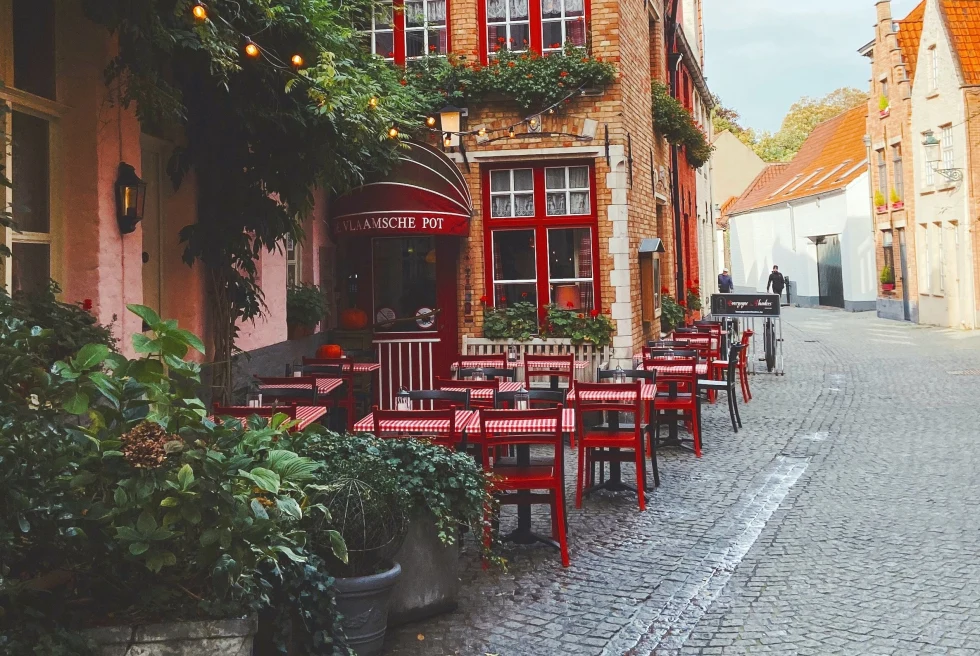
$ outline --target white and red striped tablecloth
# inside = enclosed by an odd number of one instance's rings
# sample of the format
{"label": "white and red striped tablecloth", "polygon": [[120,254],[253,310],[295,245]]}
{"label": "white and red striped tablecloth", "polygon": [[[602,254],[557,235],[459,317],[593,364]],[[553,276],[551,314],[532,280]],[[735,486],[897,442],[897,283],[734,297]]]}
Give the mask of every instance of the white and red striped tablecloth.
{"label": "white and red striped tablecloth", "polygon": [[[638,366],[639,369],[655,370],[662,375],[680,375],[689,370],[689,366],[683,365],[657,364],[644,366],[641,362]],[[700,363],[696,365],[696,373],[699,378],[707,377],[709,373],[708,363]]]}
{"label": "white and red striped tablecloth", "polygon": [[[471,400],[478,400],[485,401],[494,399],[494,390],[489,388],[477,388],[475,389],[463,387],[442,387],[441,391],[464,391],[469,390]],[[517,392],[524,383],[510,381],[501,381],[499,387],[499,392]]]}
{"label": "white and red striped tablecloth", "polygon": [[382,364],[375,362],[355,362],[353,366],[353,371],[356,373],[368,373],[380,370]]}
{"label": "white and red striped tablecloth", "polygon": [[[461,360],[463,368],[495,367],[500,365],[500,360],[487,358],[472,357]],[[549,371],[553,369],[552,365],[545,363],[535,363],[530,367],[536,371],[540,370]],[[515,369],[522,369],[524,365],[522,361],[508,361],[506,368]],[[589,365],[589,361],[581,360],[575,360],[575,369],[586,369]],[[451,366],[455,371],[459,363],[455,363]],[[560,368],[556,370],[560,372]]]}
{"label": "white and red striped tablecloth", "polygon": [[[296,411],[296,429],[302,430],[316,422],[327,413],[327,408],[320,406],[297,406]],[[235,410],[246,409],[250,409],[246,406],[234,406]],[[214,422],[215,418],[213,415],[208,418]],[[272,406],[262,406],[267,408]]]}
{"label": "white and red striped tablecloth", "polygon": [[[343,380],[336,378],[322,378],[318,377],[316,381],[318,394],[324,395],[332,392],[343,384]],[[307,384],[290,384],[260,385],[259,390],[286,389],[308,389]]]}
{"label": "white and red striped tablecloth", "polygon": [[[449,433],[449,420],[419,419],[406,419],[404,420],[386,420],[381,422],[381,431],[388,432],[432,434]],[[455,420],[457,431],[469,431],[479,426],[478,412],[471,410],[457,410]],[[355,423],[354,428],[355,432],[373,432],[375,429],[373,412]]]}
{"label": "white and red striped tablecloth", "polygon": [[[503,434],[526,433],[546,433],[555,431],[554,420],[548,419],[504,419],[488,421],[485,428],[492,433]],[[562,433],[570,433],[575,431],[575,411],[571,408],[563,408],[562,415]],[[483,425],[479,425],[480,431]]]}
{"label": "white and red striped tablecloth", "polygon": [[[611,385],[609,390],[590,390],[583,393],[574,388],[569,391],[567,398],[568,402],[574,402],[580,393],[583,399],[589,401],[631,401],[634,394],[630,391],[617,390],[613,389]],[[653,384],[643,383],[641,393],[641,400],[646,401],[650,401],[655,400],[657,391],[657,385]]]}

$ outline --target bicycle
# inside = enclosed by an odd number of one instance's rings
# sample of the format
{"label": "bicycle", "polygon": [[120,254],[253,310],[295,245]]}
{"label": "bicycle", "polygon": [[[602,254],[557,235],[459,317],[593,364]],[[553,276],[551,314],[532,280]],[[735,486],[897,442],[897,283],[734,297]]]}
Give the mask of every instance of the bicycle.
{"label": "bicycle", "polygon": [[776,356],[777,340],[774,323],[773,319],[766,317],[763,329],[764,348],[765,360],[768,372],[773,372],[776,364]]}

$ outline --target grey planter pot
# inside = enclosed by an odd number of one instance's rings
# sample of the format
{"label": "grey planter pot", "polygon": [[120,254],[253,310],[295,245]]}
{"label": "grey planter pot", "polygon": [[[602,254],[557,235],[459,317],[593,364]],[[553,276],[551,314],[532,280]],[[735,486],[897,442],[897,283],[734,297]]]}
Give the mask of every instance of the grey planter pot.
{"label": "grey planter pot", "polygon": [[335,579],[336,607],[343,617],[342,624],[349,645],[358,656],[377,656],[382,652],[387,622],[389,601],[392,589],[401,573],[401,566],[396,562],[393,568],[385,572],[370,576]]}
{"label": "grey planter pot", "polygon": [[459,570],[459,543],[447,546],[440,541],[434,517],[427,513],[410,522],[405,539],[395,558],[402,566],[403,572],[395,586],[390,600],[388,620],[391,625],[396,626],[456,610],[460,587]]}
{"label": "grey planter pot", "polygon": [[257,618],[253,618],[210,621],[165,623],[147,625],[98,628],[86,631],[85,635],[97,645],[102,656],[252,656],[253,639],[257,629]]}

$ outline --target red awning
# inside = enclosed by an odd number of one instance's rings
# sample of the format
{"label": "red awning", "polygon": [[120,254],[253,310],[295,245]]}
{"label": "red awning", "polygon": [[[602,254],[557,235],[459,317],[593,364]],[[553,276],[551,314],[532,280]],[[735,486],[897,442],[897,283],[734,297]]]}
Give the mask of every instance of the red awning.
{"label": "red awning", "polygon": [[469,220],[472,215],[472,202],[467,185],[456,164],[441,152],[425,144],[408,142],[408,148],[400,151],[399,162],[391,172],[382,179],[370,182],[334,200],[331,206],[331,225],[336,236],[376,236],[410,234],[424,234],[466,236],[469,230]]}

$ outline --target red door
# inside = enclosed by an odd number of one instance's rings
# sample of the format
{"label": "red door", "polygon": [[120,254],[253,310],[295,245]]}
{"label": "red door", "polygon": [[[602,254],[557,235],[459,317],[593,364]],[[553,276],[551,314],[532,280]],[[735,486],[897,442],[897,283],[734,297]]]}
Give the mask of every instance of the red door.
{"label": "red door", "polygon": [[379,403],[386,408],[393,407],[393,396],[401,389],[433,389],[436,377],[447,377],[458,347],[456,275],[459,238],[420,235],[415,236],[377,237],[365,241],[368,262],[362,262],[367,283],[361,290],[361,306],[367,308],[374,327],[374,344],[382,367],[380,373]]}

